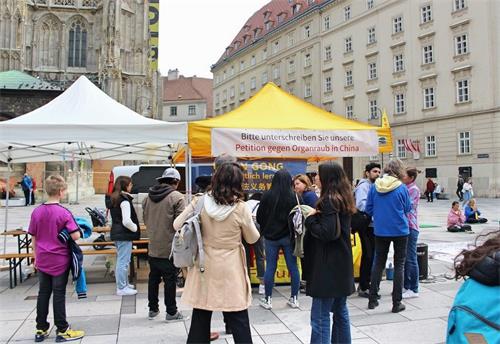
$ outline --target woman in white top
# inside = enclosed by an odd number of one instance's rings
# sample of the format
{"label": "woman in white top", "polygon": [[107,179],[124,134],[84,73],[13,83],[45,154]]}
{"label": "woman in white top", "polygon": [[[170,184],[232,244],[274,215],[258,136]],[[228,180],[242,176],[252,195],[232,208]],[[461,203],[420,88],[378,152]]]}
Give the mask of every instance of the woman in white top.
{"label": "woman in white top", "polygon": [[464,206],[472,199],[474,194],[473,195],[472,179],[470,178],[468,178],[466,182],[464,184],[462,189],[463,195],[463,201],[462,206]]}

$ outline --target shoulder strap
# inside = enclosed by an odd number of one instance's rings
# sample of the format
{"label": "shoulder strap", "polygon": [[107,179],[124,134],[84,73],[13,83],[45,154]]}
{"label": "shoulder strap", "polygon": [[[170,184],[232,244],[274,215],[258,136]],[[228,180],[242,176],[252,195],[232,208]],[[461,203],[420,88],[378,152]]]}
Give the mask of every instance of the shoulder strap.
{"label": "shoulder strap", "polygon": [[198,221],[194,221],[193,224],[197,238],[199,258],[199,265],[200,271],[202,274],[205,270],[204,263],[204,251],[202,238],[201,233],[200,222]]}
{"label": "shoulder strap", "polygon": [[194,214],[192,215],[197,215],[201,214],[204,205],[205,195],[204,193],[199,199],[194,208]]}

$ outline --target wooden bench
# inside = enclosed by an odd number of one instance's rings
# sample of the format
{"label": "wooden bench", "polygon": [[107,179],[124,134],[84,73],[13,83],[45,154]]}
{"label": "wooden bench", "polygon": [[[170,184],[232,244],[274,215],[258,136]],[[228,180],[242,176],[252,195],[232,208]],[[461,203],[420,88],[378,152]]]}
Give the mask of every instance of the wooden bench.
{"label": "wooden bench", "polygon": [[[100,242],[77,242],[78,245],[82,247],[93,246],[114,246],[115,242],[111,241],[104,241]],[[132,241],[133,245],[144,244],[149,244],[149,239],[139,239],[141,240],[136,240]]]}
{"label": "wooden bench", "polygon": [[[17,286],[17,268],[19,268],[19,279],[21,284],[23,280],[21,268],[23,259],[31,259],[34,257],[33,253],[8,253],[6,254],[0,254],[0,259],[8,260],[9,266],[9,271],[10,287],[11,289]],[[107,255],[116,255],[116,251],[115,247],[110,249],[98,250],[88,250],[82,251],[84,256]],[[147,254],[148,249],[132,249],[132,255]],[[131,268],[131,276],[133,280],[136,275],[135,271],[135,267],[132,261]]]}
{"label": "wooden bench", "polygon": [[[110,226],[106,226],[100,227],[96,226],[95,228],[94,226],[92,231],[95,233],[107,233],[111,232],[111,228]],[[146,226],[143,224],[141,224],[139,229],[140,229],[141,232],[143,232],[147,230]]]}

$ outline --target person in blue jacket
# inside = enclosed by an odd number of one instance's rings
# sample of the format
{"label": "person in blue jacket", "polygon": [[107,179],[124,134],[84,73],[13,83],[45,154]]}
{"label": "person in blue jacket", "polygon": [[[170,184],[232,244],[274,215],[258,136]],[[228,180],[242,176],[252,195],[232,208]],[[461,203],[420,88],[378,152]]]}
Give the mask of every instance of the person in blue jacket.
{"label": "person in blue jacket", "polygon": [[[455,278],[465,280],[455,297],[453,305],[449,313],[447,331],[447,343],[452,344],[485,343],[500,343],[500,230],[479,236],[476,240],[476,247],[469,250],[463,250],[454,260]],[[477,246],[478,241],[482,242],[481,246]]]}
{"label": "person in blue jacket", "polygon": [[26,173],[25,173],[20,183],[22,189],[25,197],[25,206],[31,205],[31,197],[33,190],[33,183],[31,177]]}
{"label": "person in blue jacket", "polygon": [[376,180],[369,191],[366,204],[365,212],[373,217],[375,241],[375,261],[371,277],[368,308],[373,309],[378,306],[378,292],[390,245],[393,241],[394,249],[394,279],[392,297],[392,312],[397,313],[405,309],[405,305],[401,303],[402,298],[403,276],[406,253],[406,249],[409,232],[409,226],[406,214],[411,213],[412,205],[408,190],[402,180],[406,173],[404,164],[398,159],[393,159],[385,167],[383,177]]}

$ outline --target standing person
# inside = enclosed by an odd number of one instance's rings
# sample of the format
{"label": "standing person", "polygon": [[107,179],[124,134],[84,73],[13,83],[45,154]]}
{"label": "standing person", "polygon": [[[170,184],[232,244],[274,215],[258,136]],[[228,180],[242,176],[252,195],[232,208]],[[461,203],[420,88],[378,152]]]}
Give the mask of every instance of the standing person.
{"label": "standing person", "polygon": [[31,205],[31,197],[33,189],[32,179],[30,177],[27,173],[25,173],[20,183],[22,189],[25,197],[25,206]]}
{"label": "standing person", "polygon": [[458,175],[457,186],[456,194],[458,197],[460,202],[463,201],[463,194],[462,190],[464,185],[464,180],[462,176],[463,175]]}
{"label": "standing person", "polygon": [[385,266],[389,249],[390,243],[393,242],[394,248],[394,279],[392,295],[392,312],[395,313],[405,310],[405,305],[401,303],[402,298],[403,278],[407,243],[409,232],[409,228],[407,214],[411,212],[412,208],[411,201],[407,187],[401,181],[406,172],[403,163],[398,159],[390,161],[384,169],[384,175],[381,179],[376,180],[368,195],[366,206],[366,212],[373,217],[374,221],[375,247],[375,261],[372,273],[368,308],[373,309],[378,306],[378,292],[383,270]]}
{"label": "standing person", "polygon": [[466,182],[464,184],[462,190],[463,196],[462,207],[463,207],[472,199],[474,195],[473,190],[473,185],[472,178],[468,178]]}
{"label": "standing person", "polygon": [[[265,264],[264,243],[262,238],[260,238],[252,245],[244,243],[245,247],[247,263],[247,267],[249,275],[250,276],[251,257],[250,252],[250,248],[253,248],[256,263],[257,277],[259,280],[259,286],[258,291],[259,295],[264,295],[265,293],[264,277],[265,271]],[[262,193],[259,192],[252,194],[246,204],[252,215],[252,219],[257,229],[260,229],[256,220],[256,216],[262,197]]]}
{"label": "standing person", "polygon": [[[310,343],[351,343],[349,316],[346,300],[355,290],[354,283],[350,234],[350,218],[356,211],[351,185],[344,171],[340,165],[334,162],[330,162],[319,165],[319,173],[322,192],[316,208],[306,219],[305,224],[307,228],[304,247],[304,259],[307,267],[306,282],[306,294],[313,298],[311,310],[311,324],[312,330]],[[333,312],[333,322],[330,333],[330,312]]]}
{"label": "standing person", "polygon": [[294,189],[298,196],[301,203],[309,206],[313,208],[316,207],[316,202],[318,201],[318,197],[314,191],[313,192],[312,184],[308,176],[304,174],[298,174],[293,179],[293,183]]}
{"label": "standing person", "polygon": [[43,342],[49,335],[50,325],[47,321],[51,294],[53,294],[53,302],[54,320],[57,330],[56,341],[61,342],[81,339],[84,335],[84,331],[71,330],[66,318],[65,298],[71,259],[71,255],[67,245],[58,239],[59,232],[60,234],[65,228],[73,240],[78,240],[80,236],[80,230],[70,211],[60,205],[60,200],[64,198],[67,186],[63,178],[58,175],[50,175],[45,182],[45,189],[48,195],[47,202],[37,207],[32,213],[28,232],[32,238],[33,253],[35,258],[34,265],[38,271],[39,289],[37,300],[37,309],[35,342]]}
{"label": "standing person", "polygon": [[465,216],[460,209],[459,202],[453,200],[452,204],[452,208],[451,208],[447,218],[447,230],[450,232],[459,232],[472,231],[471,226],[465,224]]}
{"label": "standing person", "polygon": [[159,313],[159,285],[163,279],[164,287],[164,301],[166,309],[166,322],[180,321],[184,320],[183,315],[177,310],[176,297],[176,289],[177,269],[170,258],[171,254],[172,242],[175,232],[173,225],[175,218],[179,216],[185,208],[184,196],[177,190],[181,177],[179,172],[174,168],[167,168],[163,173],[161,177],[157,178],[158,184],[150,188],[148,196],[143,202],[143,216],[144,222],[148,230],[149,239],[148,252],[148,260],[150,268],[148,283],[148,295],[149,319],[154,319]]}
{"label": "standing person", "polygon": [[427,181],[426,185],[426,189],[425,193],[427,198],[427,202],[433,202],[435,187],[436,186],[432,179],[433,178],[428,178]]}
{"label": "standing person", "polygon": [[257,214],[257,221],[260,226],[261,233],[265,240],[266,269],[264,278],[265,284],[265,297],[260,301],[260,306],[268,310],[272,309],[272,290],[274,286],[274,281],[280,249],[283,249],[287,267],[291,277],[291,296],[287,303],[291,308],[298,308],[299,304],[297,298],[300,285],[300,280],[296,257],[293,254],[293,249],[291,243],[291,231],[288,225],[288,216],[292,208],[297,204],[292,188],[292,179],[290,173],[285,170],[279,170],[274,175],[272,181],[270,190],[264,193]]}
{"label": "standing person", "polygon": [[118,296],[134,295],[138,293],[128,281],[128,270],[131,258],[132,248],[132,241],[140,239],[139,222],[132,202],[133,198],[130,194],[132,187],[132,182],[130,177],[126,176],[119,176],[115,182],[111,196],[111,205],[110,212],[112,220],[111,233],[111,240],[115,242],[117,253],[117,259],[115,273],[117,292]]}
{"label": "standing person", "polygon": [[[373,232],[373,222],[371,221],[360,221],[360,228],[356,228],[359,234],[362,250],[358,291],[358,296],[368,298],[369,296],[371,273],[375,248],[375,238]],[[365,166],[364,179],[361,179],[355,190],[355,196],[356,206],[358,213],[353,215],[354,218],[368,216],[365,212],[366,208],[366,202],[370,189],[375,181],[380,177],[381,169],[381,165],[377,163],[370,163]]]}
{"label": "standing person", "polygon": [[418,290],[419,282],[419,269],[417,257],[417,244],[419,232],[418,213],[418,208],[420,197],[420,191],[416,183],[416,179],[420,171],[415,168],[407,168],[403,181],[406,184],[412,204],[412,209],[407,215],[409,227],[409,233],[406,254],[406,259],[404,267],[404,292],[402,296],[404,299],[409,298],[414,298],[419,296]]}
{"label": "standing person", "polygon": [[244,194],[242,189],[243,173],[240,166],[235,163],[224,163],[217,169],[212,179],[211,191],[201,197],[194,199],[174,222],[174,229],[179,230],[187,218],[193,213],[197,203],[203,201],[203,207],[201,213],[203,247],[205,255],[205,272],[200,272],[197,259],[194,266],[188,269],[188,274],[182,298],[182,303],[193,306],[192,319],[187,341],[189,343],[208,343],[210,339],[210,324],[213,311],[222,311],[228,326],[232,329],[234,343],[252,343],[248,312],[248,308],[252,302],[251,287],[246,268],[245,254],[242,239],[251,244],[255,243],[259,239],[259,234],[253,222],[251,214],[243,201]]}
{"label": "standing person", "polygon": [[31,205],[35,205],[36,201],[36,200],[35,196],[37,187],[36,182],[37,181],[33,178],[31,178],[32,182],[32,190],[30,195],[31,199]]}

